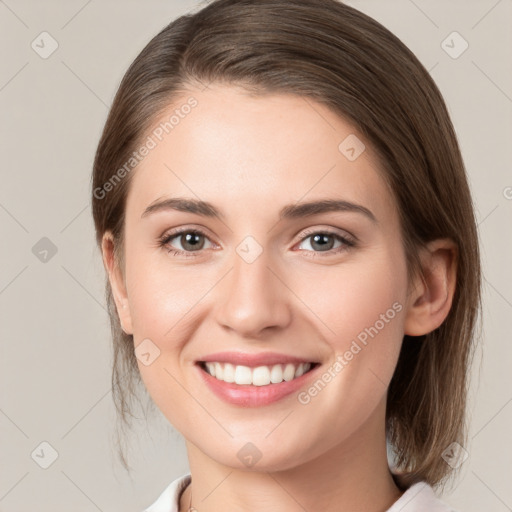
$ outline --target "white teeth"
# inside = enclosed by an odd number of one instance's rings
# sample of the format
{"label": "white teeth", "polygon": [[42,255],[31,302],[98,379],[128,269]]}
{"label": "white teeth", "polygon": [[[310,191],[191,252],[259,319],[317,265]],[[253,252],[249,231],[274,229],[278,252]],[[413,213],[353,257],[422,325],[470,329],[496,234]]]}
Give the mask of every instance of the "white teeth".
{"label": "white teeth", "polygon": [[261,386],[280,383],[283,381],[290,381],[295,378],[299,377],[308,371],[311,367],[311,363],[303,363],[296,365],[289,363],[285,365],[278,364],[271,367],[267,366],[263,366],[252,368],[241,365],[233,365],[229,363],[211,362],[205,363],[208,373],[218,379],[230,383],[235,383],[239,385],[250,385]]}
{"label": "white teeth", "polygon": [[301,376],[305,371],[304,369],[304,365],[302,363],[297,369],[294,376],[297,377]]}
{"label": "white teeth", "polygon": [[266,366],[262,366],[253,369],[252,374],[252,379],[250,383],[257,386],[267,385],[271,383],[270,376],[270,369]]}
{"label": "white teeth", "polygon": [[245,366],[238,366],[238,364],[235,368],[235,378],[234,380],[236,384],[243,385],[248,385],[252,384],[252,372],[250,368]]}
{"label": "white teeth", "polygon": [[223,366],[219,363],[215,363],[215,375],[219,380],[223,380]]}
{"label": "white teeth", "polygon": [[[235,367],[231,364],[227,363],[224,365],[223,380],[226,382],[231,383],[235,381]],[[218,364],[220,363],[215,363]]]}
{"label": "white teeth", "polygon": [[288,364],[287,364],[283,372],[283,379],[286,381],[291,381],[294,377],[296,370],[294,365],[290,363]]}
{"label": "white teeth", "polygon": [[215,364],[210,362],[206,362],[205,364],[210,375],[214,376],[216,375],[215,370]]}
{"label": "white teeth", "polygon": [[283,378],[281,366],[279,365],[274,365],[271,370],[270,373],[270,381],[273,383],[278,383],[282,382]]}

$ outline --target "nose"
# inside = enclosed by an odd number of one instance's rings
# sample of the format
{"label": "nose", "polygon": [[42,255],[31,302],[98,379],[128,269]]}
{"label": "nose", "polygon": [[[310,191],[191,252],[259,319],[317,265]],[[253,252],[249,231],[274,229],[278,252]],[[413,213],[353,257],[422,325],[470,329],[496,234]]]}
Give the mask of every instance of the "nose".
{"label": "nose", "polygon": [[261,338],[263,331],[267,332],[272,330],[286,327],[291,322],[291,305],[290,301],[293,294],[286,285],[283,278],[278,269],[274,267],[264,250],[257,259],[249,263],[237,254],[234,255],[233,267],[216,291],[217,313],[217,321],[223,328],[235,331],[240,337]]}

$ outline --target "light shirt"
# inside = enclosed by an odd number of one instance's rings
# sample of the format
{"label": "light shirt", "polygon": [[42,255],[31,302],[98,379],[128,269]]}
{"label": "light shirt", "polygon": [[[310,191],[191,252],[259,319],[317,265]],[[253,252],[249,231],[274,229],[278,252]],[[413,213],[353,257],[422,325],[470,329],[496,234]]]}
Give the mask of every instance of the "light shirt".
{"label": "light shirt", "polygon": [[[407,489],[401,497],[389,508],[387,512],[458,512],[437,498],[431,486],[424,482],[418,482]],[[144,512],[179,512],[179,501],[181,494],[191,481],[191,473],[186,473],[175,480],[166,488],[157,500],[151,506],[144,510]]]}

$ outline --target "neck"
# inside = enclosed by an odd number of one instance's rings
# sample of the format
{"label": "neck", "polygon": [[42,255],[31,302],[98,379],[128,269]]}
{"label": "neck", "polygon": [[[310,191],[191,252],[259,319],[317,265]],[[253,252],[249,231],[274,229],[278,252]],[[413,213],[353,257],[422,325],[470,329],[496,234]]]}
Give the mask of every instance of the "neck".
{"label": "neck", "polygon": [[342,510],[364,510],[368,512],[386,512],[402,493],[395,484],[388,466],[384,428],[377,436],[375,426],[383,424],[383,409],[356,432],[339,444],[313,459],[283,470],[265,470],[265,466],[259,463],[248,471],[223,465],[208,457],[194,445],[187,441],[187,447],[192,481],[180,498],[179,512],[188,512],[192,492],[192,507],[202,512],[219,512],[223,510],[238,510],[244,512],[255,512],[261,510],[272,512],[286,512],[310,510],[321,510],[325,512],[338,512]]}

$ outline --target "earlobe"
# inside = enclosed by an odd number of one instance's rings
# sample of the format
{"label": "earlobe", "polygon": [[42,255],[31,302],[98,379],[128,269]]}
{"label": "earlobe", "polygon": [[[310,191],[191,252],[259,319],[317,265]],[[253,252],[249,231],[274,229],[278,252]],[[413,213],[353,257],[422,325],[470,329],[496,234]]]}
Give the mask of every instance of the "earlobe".
{"label": "earlobe", "polygon": [[428,244],[422,256],[422,265],[424,272],[424,279],[418,277],[414,288],[415,292],[410,297],[404,325],[404,334],[412,336],[418,336],[430,333],[441,325],[447,317],[451,307],[455,291],[457,267],[457,247],[451,239],[438,239]]}
{"label": "earlobe", "polygon": [[132,324],[128,299],[125,282],[120,268],[119,268],[115,258],[114,251],[115,243],[111,232],[107,231],[102,238],[102,254],[104,266],[108,276],[117,311],[123,331],[127,334],[133,334]]}

